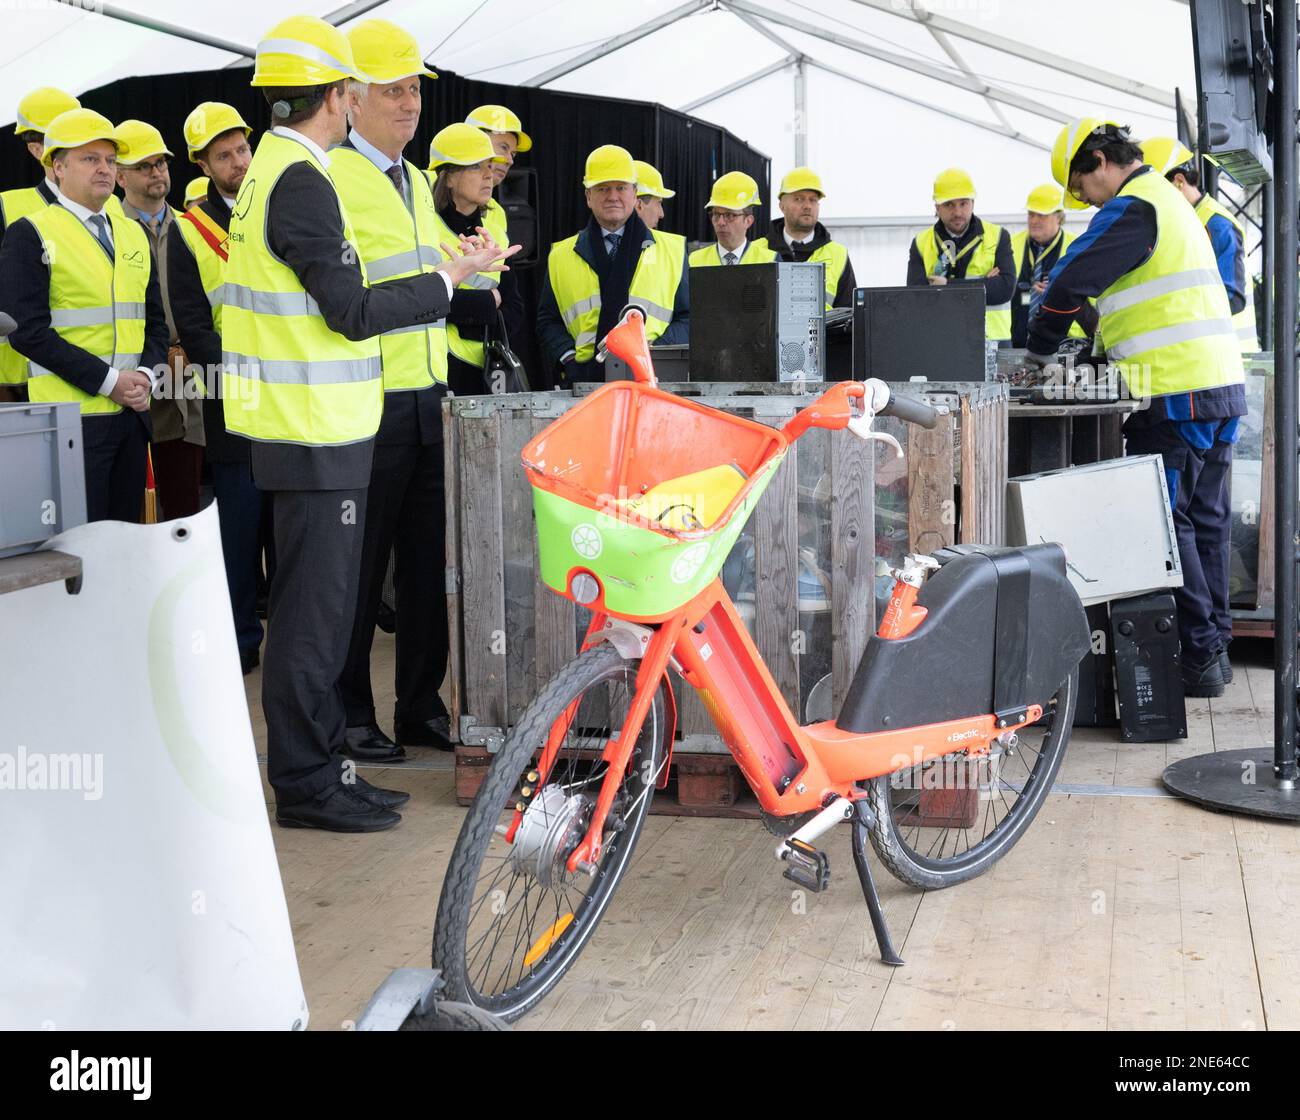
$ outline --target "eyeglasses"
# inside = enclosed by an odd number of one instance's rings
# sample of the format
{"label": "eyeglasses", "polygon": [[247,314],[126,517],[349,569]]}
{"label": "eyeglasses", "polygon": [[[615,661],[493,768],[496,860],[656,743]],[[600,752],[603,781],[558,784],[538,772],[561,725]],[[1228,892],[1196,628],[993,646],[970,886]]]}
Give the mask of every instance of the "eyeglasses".
{"label": "eyeglasses", "polygon": [[749,215],[742,213],[714,210],[710,212],[714,222],[723,222],[742,221]]}
{"label": "eyeglasses", "polygon": [[146,175],[151,175],[156,171],[167,170],[170,166],[170,160],[164,157],[151,161],[137,163],[126,169],[139,172]]}

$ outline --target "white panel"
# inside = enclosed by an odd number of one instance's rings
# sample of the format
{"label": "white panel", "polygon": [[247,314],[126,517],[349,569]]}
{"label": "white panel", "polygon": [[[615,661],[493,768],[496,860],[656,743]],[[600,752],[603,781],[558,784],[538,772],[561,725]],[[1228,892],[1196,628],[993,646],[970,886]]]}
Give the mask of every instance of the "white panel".
{"label": "white panel", "polygon": [[[61,583],[0,596],[0,958],[0,1029],[285,1028],[305,1025],[307,1012],[259,774],[228,598],[215,505],[192,518],[149,527],[100,521],[56,537],[50,545],[83,558],[84,578],[80,595],[69,595]],[[65,760],[60,781],[40,782],[40,770],[53,775],[56,755]]]}

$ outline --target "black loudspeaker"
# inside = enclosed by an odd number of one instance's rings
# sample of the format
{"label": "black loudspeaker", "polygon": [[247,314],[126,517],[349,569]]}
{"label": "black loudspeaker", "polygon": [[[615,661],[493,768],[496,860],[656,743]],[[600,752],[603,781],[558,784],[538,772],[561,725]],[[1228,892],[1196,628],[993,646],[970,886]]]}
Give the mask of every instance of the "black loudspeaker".
{"label": "black loudspeaker", "polygon": [[1163,591],[1110,602],[1111,624],[1122,740],[1132,742],[1146,742],[1187,737],[1185,701],[1181,672],[1180,647],[1176,608],[1172,593]]}
{"label": "black loudspeaker", "polygon": [[507,214],[510,241],[523,247],[509,262],[511,268],[529,267],[537,263],[539,256],[538,223],[538,187],[536,170],[530,168],[512,168],[498,188],[498,201]]}
{"label": "black loudspeaker", "polygon": [[1080,662],[1077,700],[1073,726],[1102,727],[1113,727],[1119,724],[1117,713],[1108,604],[1102,603],[1085,608],[1092,643],[1090,650]]}

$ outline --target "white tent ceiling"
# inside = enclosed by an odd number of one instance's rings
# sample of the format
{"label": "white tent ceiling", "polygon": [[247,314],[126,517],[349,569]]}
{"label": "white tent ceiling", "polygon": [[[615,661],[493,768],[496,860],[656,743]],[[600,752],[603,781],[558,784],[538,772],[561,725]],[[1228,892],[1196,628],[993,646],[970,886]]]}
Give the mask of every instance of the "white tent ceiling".
{"label": "white tent ceiling", "polygon": [[[1174,130],[1173,90],[1194,101],[1190,16],[1185,0],[919,0],[733,0],[599,4],[586,0],[386,0],[342,5],[311,0],[225,0],[208,6],[188,0],[126,0],[119,5],[22,0],[10,8],[0,46],[0,104],[11,112],[21,95],[37,85],[56,84],[76,94],[131,75],[215,68],[241,63],[238,53],[123,22],[101,12],[115,8],[250,50],[276,20],[304,9],[349,21],[377,14],[408,27],[428,50],[431,64],[469,76],[523,86],[549,77],[548,88],[654,101],[720,124],[773,159],[774,177],[795,164],[800,144],[828,186],[825,218],[926,214],[933,172],[952,163],[966,167],[976,179],[980,208],[989,213],[1017,211],[1028,188],[1050,177],[1047,151],[1064,117],[1097,112],[1131,124],[1140,136]],[[803,115],[796,113],[797,66],[789,56],[803,57]],[[766,76],[718,97],[710,96],[764,70]],[[615,50],[609,45],[660,23],[664,25]]]}

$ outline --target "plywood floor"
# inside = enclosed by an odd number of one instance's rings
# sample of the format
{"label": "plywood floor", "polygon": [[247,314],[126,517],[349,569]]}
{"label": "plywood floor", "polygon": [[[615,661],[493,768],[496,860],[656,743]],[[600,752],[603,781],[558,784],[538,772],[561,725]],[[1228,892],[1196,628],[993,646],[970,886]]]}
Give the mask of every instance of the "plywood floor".
{"label": "plywood floor", "polygon": [[[1077,729],[1055,791],[1020,844],[985,876],[945,892],[918,893],[878,871],[887,916],[906,966],[881,966],[844,836],[828,846],[834,881],[823,895],[803,895],[781,876],[770,836],[758,822],[650,817],[622,889],[580,961],[545,1003],[515,1029],[837,1029],[1300,1029],[1300,979],[1290,965],[1300,903],[1300,827],[1212,813],[1165,795],[1157,780],[1164,766],[1180,757],[1272,743],[1272,676],[1265,644],[1245,649],[1234,683],[1219,701],[1188,700],[1189,739],[1167,744],[1125,745],[1111,732]],[[346,1028],[392,968],[429,964],[431,928],[444,870],[464,812],[455,802],[448,756],[416,748],[412,764],[365,772],[371,781],[412,792],[401,826],[384,834],[349,836],[273,828],[314,1030]],[[375,647],[374,682],[382,722],[391,703],[392,639],[381,634]],[[254,733],[264,751],[259,672],[247,680]]]}

